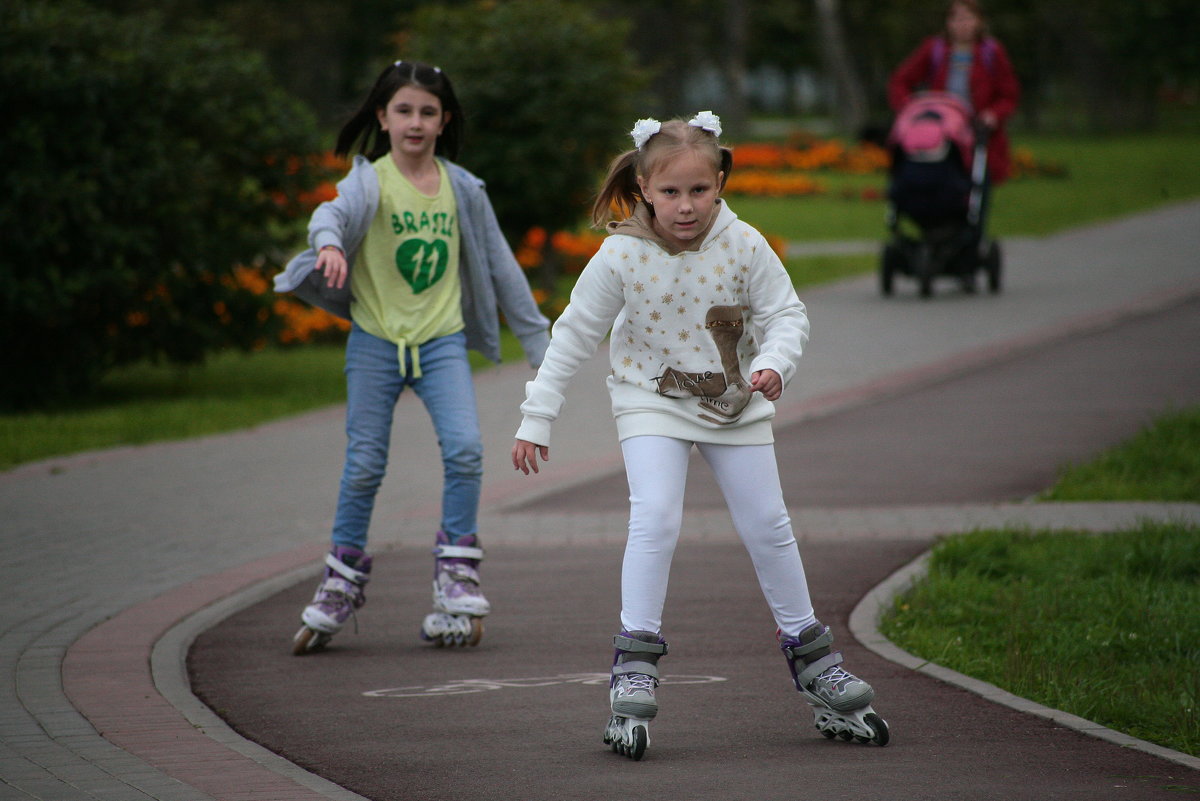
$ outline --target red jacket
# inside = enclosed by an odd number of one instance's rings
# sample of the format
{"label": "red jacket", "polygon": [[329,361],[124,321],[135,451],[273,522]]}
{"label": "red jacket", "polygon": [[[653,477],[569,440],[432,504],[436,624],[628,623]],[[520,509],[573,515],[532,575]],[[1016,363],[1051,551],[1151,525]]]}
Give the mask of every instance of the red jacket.
{"label": "red jacket", "polygon": [[[1016,109],[1020,92],[1019,84],[1006,51],[998,41],[990,37],[975,46],[969,83],[972,104],[975,115],[989,108],[999,121],[988,145],[988,171],[993,184],[999,184],[1007,178],[1010,167],[1009,142],[1004,122]],[[894,111],[899,111],[913,93],[922,89],[940,91],[945,89],[950,60],[951,46],[943,35],[928,38],[895,69],[888,82],[888,101]]]}

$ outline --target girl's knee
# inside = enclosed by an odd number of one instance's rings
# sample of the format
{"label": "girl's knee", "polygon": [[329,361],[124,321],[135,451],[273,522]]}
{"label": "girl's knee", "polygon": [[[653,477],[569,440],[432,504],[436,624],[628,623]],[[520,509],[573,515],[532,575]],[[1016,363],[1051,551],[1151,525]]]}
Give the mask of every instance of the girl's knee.
{"label": "girl's knee", "polygon": [[734,523],[743,539],[763,544],[769,547],[786,548],[795,545],[796,541],[789,517],[785,514],[773,514],[769,515],[755,515],[739,516]]}
{"label": "girl's knee", "polygon": [[387,463],[386,454],[371,452],[351,452],[347,456],[342,479],[343,485],[362,491],[376,490],[382,481],[386,472]]}
{"label": "girl's knee", "polygon": [[459,440],[443,443],[442,452],[443,460],[447,473],[459,475],[468,475],[473,476],[482,475],[483,469],[483,445],[479,439],[466,438]]}
{"label": "girl's knee", "polygon": [[654,543],[673,542],[678,538],[682,525],[682,510],[667,506],[643,505],[633,504],[631,508],[631,514],[629,524],[629,540]]}

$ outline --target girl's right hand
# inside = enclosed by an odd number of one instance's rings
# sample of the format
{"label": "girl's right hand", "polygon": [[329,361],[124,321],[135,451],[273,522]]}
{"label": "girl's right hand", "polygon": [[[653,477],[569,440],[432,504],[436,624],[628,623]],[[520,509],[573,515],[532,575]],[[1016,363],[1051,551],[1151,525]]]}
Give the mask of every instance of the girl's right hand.
{"label": "girl's right hand", "polygon": [[534,474],[539,472],[537,461],[539,451],[542,461],[548,461],[549,455],[548,446],[540,446],[528,441],[516,439],[512,451],[512,461],[515,469],[520,470],[527,476],[531,469]]}
{"label": "girl's right hand", "polygon": [[319,250],[315,270],[326,274],[327,286],[341,289],[344,285],[348,271],[348,266],[344,255],[340,249],[332,245],[328,245]]}

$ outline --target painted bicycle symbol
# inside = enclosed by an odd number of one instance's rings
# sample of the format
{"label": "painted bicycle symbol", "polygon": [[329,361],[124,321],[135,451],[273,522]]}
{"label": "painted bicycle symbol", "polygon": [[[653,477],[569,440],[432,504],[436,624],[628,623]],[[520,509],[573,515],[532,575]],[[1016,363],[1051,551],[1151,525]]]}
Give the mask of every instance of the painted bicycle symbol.
{"label": "painted bicycle symbol", "polygon": [[[562,684],[607,685],[610,679],[610,673],[576,673],[545,677],[502,679],[463,679],[432,686],[406,686],[366,691],[362,694],[367,697],[394,698],[427,697],[468,694],[507,689],[536,688]],[[659,683],[666,685],[702,684],[726,681],[725,677],[696,675],[664,675]]]}

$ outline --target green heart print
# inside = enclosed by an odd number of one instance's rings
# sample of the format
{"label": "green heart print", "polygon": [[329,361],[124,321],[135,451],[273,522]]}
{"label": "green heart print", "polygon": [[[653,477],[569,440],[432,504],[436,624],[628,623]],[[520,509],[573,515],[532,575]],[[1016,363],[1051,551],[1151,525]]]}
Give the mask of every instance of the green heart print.
{"label": "green heart print", "polygon": [[448,259],[448,248],[444,240],[428,241],[414,238],[406,240],[397,248],[395,256],[397,268],[404,279],[410,286],[415,294],[419,294],[435,284],[441,279],[445,272]]}

